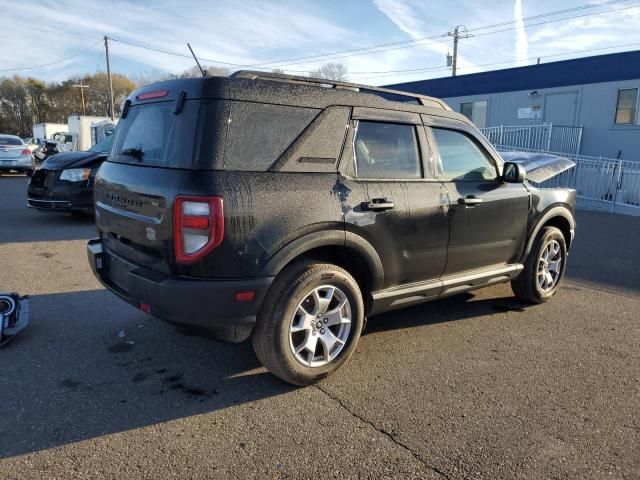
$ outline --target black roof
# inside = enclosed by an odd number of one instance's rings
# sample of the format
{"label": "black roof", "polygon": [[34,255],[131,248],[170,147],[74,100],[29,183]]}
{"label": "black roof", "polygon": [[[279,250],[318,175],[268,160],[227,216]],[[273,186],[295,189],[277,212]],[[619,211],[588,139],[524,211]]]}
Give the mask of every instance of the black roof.
{"label": "black roof", "polygon": [[416,81],[391,85],[386,88],[395,88],[418,94],[426,94],[442,98],[481,94],[526,90],[636,79],[640,79],[640,50],[594,56],[574,59],[472,74]]}
{"label": "black roof", "polygon": [[[314,108],[324,108],[333,105],[372,107],[428,114],[455,118],[467,123],[467,118],[453,111],[441,100],[423,95],[370,86],[305,77],[249,71],[240,71],[229,77],[216,76],[170,80],[141,87],[130,94],[127,100],[134,104],[157,101],[177,100],[181,95],[185,95],[186,99],[213,98],[247,101]],[[138,97],[158,91],[162,96],[145,100]]]}

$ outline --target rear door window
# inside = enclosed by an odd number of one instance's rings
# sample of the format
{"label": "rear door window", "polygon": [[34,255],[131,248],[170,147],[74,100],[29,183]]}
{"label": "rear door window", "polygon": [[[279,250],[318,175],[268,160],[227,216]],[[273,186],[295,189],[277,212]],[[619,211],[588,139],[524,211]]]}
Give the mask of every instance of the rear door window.
{"label": "rear door window", "polygon": [[359,178],[378,179],[410,179],[422,177],[418,144],[414,125],[388,123],[368,121],[359,121],[354,141],[354,150],[357,170],[355,175]]}
{"label": "rear door window", "polygon": [[109,159],[114,162],[171,168],[192,168],[193,150],[197,117],[198,103],[194,101],[187,101],[180,115],[174,114],[175,102],[163,102],[132,106],[126,118],[121,120],[114,139],[115,146]]}

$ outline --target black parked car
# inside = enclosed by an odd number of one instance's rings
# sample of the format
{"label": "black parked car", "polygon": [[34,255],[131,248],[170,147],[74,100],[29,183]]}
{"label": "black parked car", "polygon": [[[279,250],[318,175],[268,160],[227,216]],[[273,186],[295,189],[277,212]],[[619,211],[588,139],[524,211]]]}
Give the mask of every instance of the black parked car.
{"label": "black parked car", "polygon": [[86,151],[76,152],[61,152],[46,159],[32,177],[28,189],[28,206],[36,209],[55,211],[64,211],[74,213],[93,213],[94,209],[93,196],[93,190],[95,175],[99,167],[106,159],[113,142],[113,136],[108,136]]}
{"label": "black parked car", "polygon": [[257,357],[271,372],[289,382],[302,385],[318,381],[342,365],[353,352],[367,316],[510,280],[517,297],[532,303],[547,301],[559,288],[574,230],[575,191],[567,189],[538,189],[524,181],[524,170],[518,163],[505,163],[473,124],[435,98],[353,84],[256,72],[239,72],[228,78],[183,79],[147,86],[136,91],[127,99],[109,159],[100,167],[95,184],[96,218],[100,238],[88,242],[88,257],[94,272],[106,287],[141,310],[171,322],[204,327],[231,341],[241,341],[251,336]]}

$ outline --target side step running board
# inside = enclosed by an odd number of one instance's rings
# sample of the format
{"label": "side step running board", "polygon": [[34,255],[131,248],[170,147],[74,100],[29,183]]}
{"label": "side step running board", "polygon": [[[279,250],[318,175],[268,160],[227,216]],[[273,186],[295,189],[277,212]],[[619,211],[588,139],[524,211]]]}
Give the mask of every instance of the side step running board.
{"label": "side step running board", "polygon": [[436,299],[500,283],[508,282],[517,276],[524,268],[522,264],[499,265],[494,268],[478,270],[434,280],[395,287],[372,293],[372,308],[368,315],[373,315],[387,311]]}

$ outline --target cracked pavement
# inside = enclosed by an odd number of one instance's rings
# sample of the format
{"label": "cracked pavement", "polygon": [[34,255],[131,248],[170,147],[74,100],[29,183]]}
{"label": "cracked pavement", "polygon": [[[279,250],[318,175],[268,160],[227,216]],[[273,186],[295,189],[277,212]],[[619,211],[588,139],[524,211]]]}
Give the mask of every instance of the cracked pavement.
{"label": "cracked pavement", "polygon": [[232,345],[193,335],[145,315],[104,290],[93,277],[86,262],[85,243],[93,234],[92,219],[42,213],[25,208],[26,178],[18,176],[0,176],[0,289],[30,294],[31,324],[21,336],[0,351],[0,475],[3,479],[80,478],[322,478],[531,479],[640,478],[640,248],[640,218],[579,211],[577,238],[569,260],[568,278],[556,298],[543,306],[526,306],[515,301],[507,284],[372,318],[351,360],[339,372],[315,387],[300,389],[283,384],[259,366],[248,343]]}

